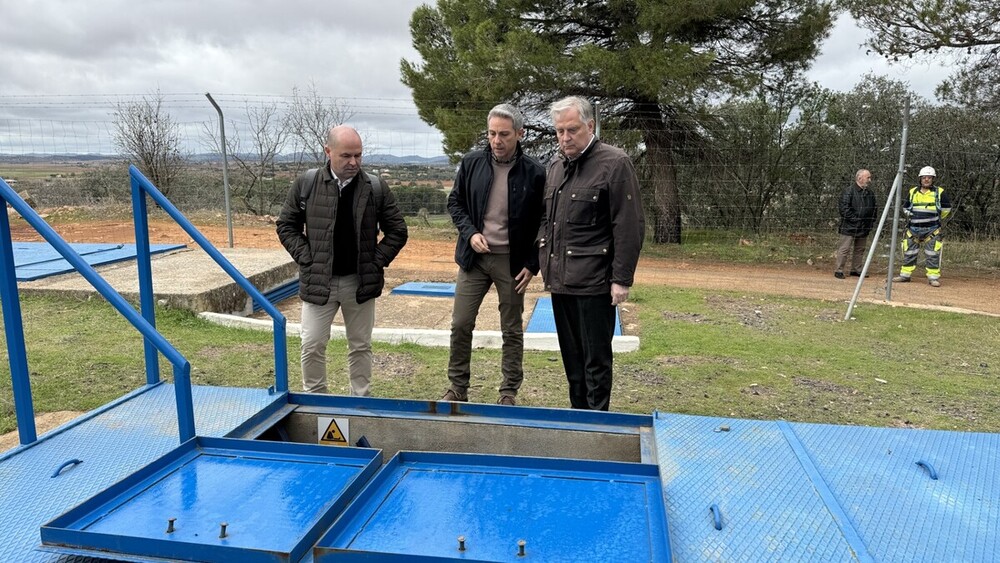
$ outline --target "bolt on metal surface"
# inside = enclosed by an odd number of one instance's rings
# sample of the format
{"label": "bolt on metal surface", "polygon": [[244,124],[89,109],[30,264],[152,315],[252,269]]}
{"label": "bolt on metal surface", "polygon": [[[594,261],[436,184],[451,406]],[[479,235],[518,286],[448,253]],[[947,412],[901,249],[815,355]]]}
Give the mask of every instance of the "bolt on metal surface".
{"label": "bolt on metal surface", "polygon": [[173,533],[175,530],[175,524],[176,518],[173,518],[173,517],[168,519],[168,526],[165,533]]}
{"label": "bolt on metal surface", "polygon": [[218,538],[223,539],[227,537],[227,529],[228,523],[223,521],[220,525],[220,534]]}
{"label": "bolt on metal surface", "polygon": [[517,541],[518,549],[518,554],[516,554],[520,557],[524,557],[526,554],[525,549],[526,545],[526,541],[522,539]]}
{"label": "bolt on metal surface", "polygon": [[465,541],[465,536],[458,536],[457,541],[458,539],[458,551],[464,551],[466,550]]}

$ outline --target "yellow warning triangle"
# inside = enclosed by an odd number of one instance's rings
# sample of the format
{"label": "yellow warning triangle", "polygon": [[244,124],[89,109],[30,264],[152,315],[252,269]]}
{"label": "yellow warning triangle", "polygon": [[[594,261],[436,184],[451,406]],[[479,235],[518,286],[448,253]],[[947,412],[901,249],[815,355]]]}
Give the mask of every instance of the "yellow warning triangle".
{"label": "yellow warning triangle", "polygon": [[337,424],[335,419],[331,419],[330,423],[320,441],[322,443],[327,443],[346,444],[347,441]]}

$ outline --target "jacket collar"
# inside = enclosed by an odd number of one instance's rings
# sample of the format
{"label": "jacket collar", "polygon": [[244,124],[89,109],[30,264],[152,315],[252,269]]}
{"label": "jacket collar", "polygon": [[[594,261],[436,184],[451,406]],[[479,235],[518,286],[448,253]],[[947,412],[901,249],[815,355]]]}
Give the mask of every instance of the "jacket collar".
{"label": "jacket collar", "polygon": [[[335,182],[337,179],[333,176],[329,159],[327,159],[324,164],[321,170],[322,178],[323,182]],[[358,172],[354,177],[349,184],[354,182],[356,179],[360,179],[360,183],[364,184],[368,183],[367,179],[367,175],[363,167],[360,167]]]}
{"label": "jacket collar", "polygon": [[588,158],[597,148],[601,143],[600,139],[595,135],[590,143],[578,157],[571,160],[561,151],[558,152],[558,157],[562,162],[564,167],[577,166]]}
{"label": "jacket collar", "polygon": [[[510,162],[513,163],[517,162],[523,154],[523,150],[520,141],[517,142],[514,155]],[[484,149],[484,153],[486,157],[491,163],[495,160],[491,148],[488,143]]]}

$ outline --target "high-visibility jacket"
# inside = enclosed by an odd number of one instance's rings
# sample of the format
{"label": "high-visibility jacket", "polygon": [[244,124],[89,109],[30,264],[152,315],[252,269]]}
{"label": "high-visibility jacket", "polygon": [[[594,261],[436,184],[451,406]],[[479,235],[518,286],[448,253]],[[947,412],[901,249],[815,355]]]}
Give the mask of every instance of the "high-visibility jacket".
{"label": "high-visibility jacket", "polygon": [[943,188],[935,186],[922,193],[920,187],[912,187],[909,192],[909,197],[903,208],[910,211],[909,227],[923,230],[940,228],[941,224],[941,219],[945,218],[951,213],[951,203]]}

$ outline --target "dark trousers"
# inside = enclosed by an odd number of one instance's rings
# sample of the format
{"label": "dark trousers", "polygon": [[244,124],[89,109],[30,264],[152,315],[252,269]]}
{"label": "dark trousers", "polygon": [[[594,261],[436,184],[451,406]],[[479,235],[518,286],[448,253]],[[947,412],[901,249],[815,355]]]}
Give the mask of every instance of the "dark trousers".
{"label": "dark trousers", "polygon": [[470,383],[473,334],[480,307],[491,286],[495,285],[498,294],[502,336],[502,351],[501,370],[503,381],[499,388],[500,395],[516,396],[523,379],[523,323],[524,295],[516,292],[516,283],[510,272],[509,254],[480,254],[468,272],[459,269],[453,307],[448,376],[451,383],[450,388],[460,398],[466,398]]}
{"label": "dark trousers", "polygon": [[568,382],[571,408],[609,411],[612,382],[612,340],[614,332],[615,309],[611,304],[611,295],[581,296],[561,294],[552,294],[552,304],[555,324],[562,358]]}

